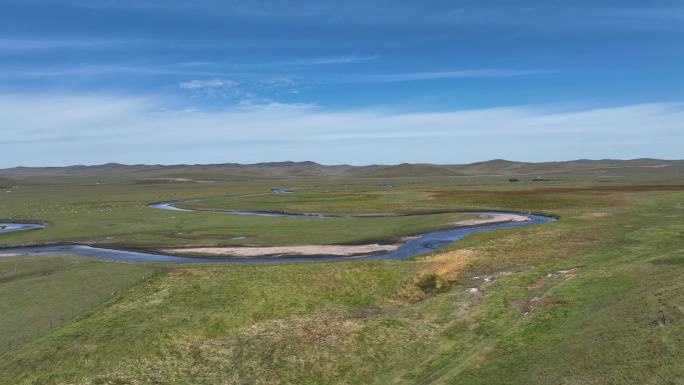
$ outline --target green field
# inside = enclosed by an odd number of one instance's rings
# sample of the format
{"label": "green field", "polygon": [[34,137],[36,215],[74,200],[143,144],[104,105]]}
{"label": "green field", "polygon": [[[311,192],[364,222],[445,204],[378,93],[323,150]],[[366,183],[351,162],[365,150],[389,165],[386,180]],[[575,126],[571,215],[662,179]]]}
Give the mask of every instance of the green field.
{"label": "green field", "polygon": [[[205,212],[186,212],[151,209],[146,206],[151,202],[188,198],[267,193],[279,182],[263,183],[236,183],[140,185],[135,183],[124,182],[103,184],[82,184],[25,185],[4,196],[0,203],[0,219],[38,220],[48,222],[48,228],[40,231],[0,235],[0,245],[22,244],[67,241],[145,248],[165,246],[216,245],[292,245],[318,243],[327,244],[353,244],[373,242],[392,242],[402,237],[442,228],[469,215],[456,213],[417,217],[369,218],[337,218],[324,220],[313,218],[269,218],[249,216],[238,216]],[[338,198],[340,193],[330,193],[309,181],[303,181],[306,190],[293,195],[296,201],[305,201],[313,196]],[[275,203],[282,197],[270,194],[260,198],[260,205],[252,205],[250,201],[245,202],[249,209],[277,209],[296,210],[301,207],[295,204],[284,207]],[[405,205],[407,200],[422,193],[409,191],[389,194],[386,202],[377,206],[377,213],[395,209],[395,194]],[[320,208],[334,214],[341,209],[354,209],[344,201],[351,195],[347,195]],[[378,185],[358,185],[357,190],[378,189]],[[247,237],[243,240],[234,240],[233,237]]]}
{"label": "green field", "polygon": [[[246,235],[250,244],[358,243],[398,237],[444,226],[464,214],[322,220],[287,218],[249,218],[210,213],[177,213],[145,208],[152,201],[199,197],[218,197],[208,201],[190,204],[195,207],[349,214],[438,212],[447,210],[500,209],[543,212],[560,216],[555,223],[476,234],[431,255],[404,261],[389,261],[237,266],[233,265],[181,266],[153,278],[0,357],[0,384],[593,384],[684,384],[684,189],[674,174],[660,180],[638,175],[608,183],[592,175],[575,175],[546,182],[510,184],[506,178],[392,178],[393,189],[382,188],[383,180],[339,179],[221,182],[206,184],[142,184],[120,179],[100,186],[84,180],[20,186],[0,202],[2,217],[49,221],[49,229],[0,236],[2,244],[73,240],[142,246],[205,244],[231,244],[230,235]],[[1,257],[2,278],[11,270],[35,272],[57,270],[57,274],[26,274],[0,284],[0,304],[10,304],[14,325],[33,323],[42,304],[9,300],[19,292],[30,293],[54,280],[52,306],[66,307],[86,284],[82,277],[107,270],[106,279],[116,284],[138,274],[146,267],[67,257]],[[293,195],[228,196],[267,192],[274,187],[296,188]]]}
{"label": "green field", "polygon": [[[39,332],[46,331],[50,326],[71,318],[73,313],[78,313],[112,297],[116,293],[123,291],[130,284],[151,273],[151,265],[112,263],[64,255],[55,256],[0,256],[0,315],[0,343],[6,343],[11,340],[15,343],[21,342],[25,336],[32,336]],[[4,350],[5,346],[0,346],[0,351]]]}

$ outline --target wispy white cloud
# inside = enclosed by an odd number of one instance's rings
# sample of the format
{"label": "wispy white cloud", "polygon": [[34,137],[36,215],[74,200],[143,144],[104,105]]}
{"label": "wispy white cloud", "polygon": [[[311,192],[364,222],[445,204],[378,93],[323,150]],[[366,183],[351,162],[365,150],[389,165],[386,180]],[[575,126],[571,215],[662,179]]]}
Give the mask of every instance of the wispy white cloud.
{"label": "wispy white cloud", "polygon": [[279,103],[272,101],[269,95],[273,93],[278,93],[284,90],[289,93],[297,90],[293,88],[296,84],[291,77],[268,76],[262,79],[245,79],[238,81],[217,78],[207,79],[198,79],[179,83],[178,88],[189,93],[194,97],[200,97],[217,100],[224,104],[231,104],[241,109],[254,108],[262,108],[266,106],[278,107]]}
{"label": "wispy white cloud", "polygon": [[273,101],[269,99],[243,99],[234,106],[235,111],[250,112],[268,112],[279,111],[283,112],[302,111],[307,111],[315,109],[319,107],[317,103],[285,103]]}
{"label": "wispy white cloud", "polygon": [[272,86],[295,86],[297,83],[296,77],[292,76],[267,76],[259,81],[262,84]]}
{"label": "wispy white cloud", "polygon": [[159,97],[138,98],[95,95],[1,95],[0,100],[2,166],[38,164],[98,163],[107,161],[168,163],[189,162],[253,161],[280,159],[311,159],[329,163],[361,163],[414,161],[452,162],[503,157],[525,160],[545,160],[587,157],[681,157],[681,149],[684,145],[684,103],[658,103],[598,108],[561,109],[545,106],[514,106],[488,109],[429,112],[413,112],[379,109],[333,111],[311,104],[286,104],[275,102],[246,102],[228,109],[208,111],[188,108]]}
{"label": "wispy white cloud", "polygon": [[192,90],[208,88],[229,87],[237,86],[239,83],[231,80],[227,80],[215,78],[214,79],[204,80],[193,80],[185,82],[181,82],[178,86],[179,88],[187,90]]}

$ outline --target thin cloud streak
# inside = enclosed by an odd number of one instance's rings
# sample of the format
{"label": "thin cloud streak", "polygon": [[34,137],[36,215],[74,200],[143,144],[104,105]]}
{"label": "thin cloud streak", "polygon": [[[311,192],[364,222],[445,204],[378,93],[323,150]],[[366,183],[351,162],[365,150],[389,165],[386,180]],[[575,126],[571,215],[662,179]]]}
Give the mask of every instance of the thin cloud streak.
{"label": "thin cloud streak", "polygon": [[[252,77],[264,77],[265,83],[271,79],[284,79],[289,77],[285,75],[261,74],[257,71],[250,72],[226,71],[220,68],[231,67],[237,69],[259,69],[288,66],[310,66],[359,63],[379,59],[379,55],[371,56],[347,56],[314,58],[272,63],[227,64],[205,62],[190,62],[163,64],[142,64],[126,63],[100,64],[84,64],[77,66],[50,66],[18,67],[0,67],[0,77],[26,77],[30,78],[67,77],[91,77],[125,75],[154,76],[166,76],[170,75],[203,77],[222,77],[231,76]],[[4,49],[0,40],[0,50]],[[10,48],[10,43],[5,46]],[[53,48],[58,49],[56,44]]]}
{"label": "thin cloud streak", "polygon": [[215,78],[214,79],[204,80],[193,80],[185,82],[181,82],[178,86],[180,89],[190,90],[207,88],[228,87],[232,87],[237,85],[240,83],[230,80],[226,80]]}

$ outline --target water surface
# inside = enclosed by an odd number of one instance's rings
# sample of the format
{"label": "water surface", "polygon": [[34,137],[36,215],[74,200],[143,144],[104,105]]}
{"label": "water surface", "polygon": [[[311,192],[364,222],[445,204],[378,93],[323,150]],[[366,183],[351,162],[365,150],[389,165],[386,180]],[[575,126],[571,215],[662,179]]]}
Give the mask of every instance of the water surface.
{"label": "water surface", "polygon": [[4,222],[0,222],[0,234],[27,230],[40,229],[47,227],[42,224],[30,224],[22,223]]}
{"label": "water surface", "polygon": [[[513,222],[444,230],[426,233],[404,242],[400,247],[392,251],[375,253],[352,257],[344,257],[327,255],[311,256],[299,256],[295,255],[276,257],[244,258],[213,258],[186,256],[173,256],[152,252],[142,252],[110,249],[83,245],[54,245],[0,249],[0,255],[8,253],[13,254],[44,255],[49,254],[66,253],[104,260],[122,262],[172,263],[232,263],[243,264],[333,262],[355,260],[399,260],[432,252],[472,234],[501,229],[534,225],[554,221],[554,218],[531,214],[524,214],[532,220],[521,222]],[[482,215],[501,214],[502,212],[483,211],[472,213]],[[36,225],[4,224],[16,226],[38,226]],[[20,231],[25,229],[12,230]]]}

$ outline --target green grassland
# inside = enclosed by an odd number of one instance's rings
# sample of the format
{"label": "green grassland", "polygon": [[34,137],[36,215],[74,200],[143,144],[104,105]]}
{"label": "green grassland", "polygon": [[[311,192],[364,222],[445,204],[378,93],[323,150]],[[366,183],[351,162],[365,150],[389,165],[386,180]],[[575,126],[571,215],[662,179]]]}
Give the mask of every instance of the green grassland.
{"label": "green grassland", "polygon": [[[558,192],[551,201],[543,193],[545,188],[586,186],[588,182],[577,182],[576,177],[545,182],[507,183],[505,177],[437,177],[393,179],[306,179],[220,182],[210,183],[152,183],[148,181],[99,178],[63,178],[57,184],[51,177],[42,183],[34,179],[22,182],[0,199],[0,219],[31,220],[47,222],[48,229],[0,235],[0,245],[18,245],[66,241],[105,245],[112,247],[149,248],[172,246],[333,244],[354,244],[374,242],[393,242],[402,237],[447,227],[455,221],[469,216],[464,213],[453,213],[456,210],[498,209],[552,212],[560,207],[587,207],[593,205],[611,205],[602,194],[627,183],[605,183],[592,177],[589,183],[595,190]],[[430,216],[315,219],[236,216],[207,212],[183,212],[150,209],[146,206],[152,202],[183,199],[214,197],[207,201],[180,204],[185,207],[342,214],[415,214],[436,213]],[[275,187],[290,187],[296,193],[279,195],[268,194]],[[382,187],[389,182],[393,188]]]}
{"label": "green grassland", "polygon": [[[320,243],[327,244],[354,244],[372,242],[393,242],[402,237],[442,228],[470,215],[453,213],[410,218],[403,217],[385,218],[336,218],[332,219],[298,218],[271,218],[248,216],[236,216],[213,213],[169,211],[147,208],[148,203],[159,201],[201,197],[269,193],[277,182],[222,183],[200,184],[141,184],[125,182],[96,184],[92,183],[43,185],[37,184],[23,185],[4,195],[0,203],[0,218],[42,221],[49,223],[45,230],[0,235],[0,245],[27,244],[66,241],[105,244],[111,246],[140,247],[208,245],[290,245]],[[311,181],[303,181],[304,188],[314,190],[303,199],[315,194],[325,197],[328,193],[315,186]],[[334,213],[341,207],[350,208],[342,199],[322,208]],[[393,209],[390,194],[387,205],[379,205],[378,210]],[[268,199],[279,199],[274,195],[266,195],[264,207],[268,207]],[[410,191],[402,193],[403,199],[415,195]],[[356,188],[380,188],[376,185],[361,186]],[[248,237],[243,240],[234,240],[233,237]],[[280,208],[274,203],[273,209]],[[299,209],[295,206],[286,209]]]}
{"label": "green grassland", "polygon": [[70,318],[73,312],[79,312],[111,297],[112,293],[122,291],[126,286],[139,280],[142,276],[151,274],[152,268],[146,264],[134,264],[112,263],[64,255],[48,256],[0,256],[0,315],[0,344],[13,339],[16,344],[26,335],[32,336],[40,330],[45,331],[49,326]]}
{"label": "green grassland", "polygon": [[[410,178],[395,180],[393,190],[379,186],[385,181],[337,180],[326,179],[297,181],[200,184],[137,184],[24,186],[26,193],[0,202],[5,217],[48,220],[54,226],[46,230],[3,236],[2,243],[64,239],[74,230],[73,240],[112,236],[141,245],[195,243],[195,235],[178,239],[167,226],[153,222],[184,214],[182,232],[201,228],[196,242],[220,242],[207,234],[233,228],[236,235],[244,235],[245,218],[211,213],[173,213],[144,208],[149,201],[198,197],[225,197],[192,204],[202,208],[261,209],[304,212],[357,213],[421,213],[455,209],[501,209],[544,212],[560,216],[560,222],[482,233],[466,238],[435,254],[410,260],[244,266],[181,266],[151,279],[17,349],[0,356],[0,384],[569,384],[683,384],[684,372],[684,190],[672,176],[663,181],[634,179],[607,183],[588,176],[546,182],[508,183],[505,178]],[[411,221],[426,220],[407,232],[443,225],[454,218],[443,215],[388,218],[349,218],[360,237],[340,236],[341,242],[355,242],[376,237],[398,236]],[[252,241],[267,244],[309,242],[344,232],[341,227],[319,236],[322,220],[312,225],[284,221],[282,225],[302,228],[259,239],[258,230],[271,230],[279,218],[263,218],[272,222],[253,224]],[[113,213],[94,213],[81,217],[97,224],[89,230],[60,215],[60,209],[114,204]],[[273,187],[297,188],[296,194],[229,198],[225,196],[264,192]],[[374,226],[358,227],[373,220],[387,230],[366,234]],[[74,276],[61,282],[66,287],[80,284]],[[25,263],[40,263],[40,256]]]}

